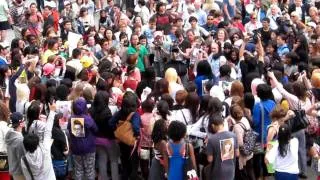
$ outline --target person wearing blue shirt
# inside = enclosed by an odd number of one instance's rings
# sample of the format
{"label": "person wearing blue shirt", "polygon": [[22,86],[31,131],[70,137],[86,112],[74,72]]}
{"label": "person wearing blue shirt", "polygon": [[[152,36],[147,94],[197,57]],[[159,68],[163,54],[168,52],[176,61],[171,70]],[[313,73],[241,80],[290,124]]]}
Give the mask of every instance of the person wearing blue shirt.
{"label": "person wearing blue shirt", "polygon": [[211,67],[208,61],[200,61],[197,66],[197,72],[195,80],[195,82],[197,89],[197,93],[200,97],[204,95],[204,90],[205,86],[208,81],[213,81],[214,77],[212,72]]}
{"label": "person wearing blue shirt", "polygon": [[226,20],[230,20],[235,16],[236,8],[236,1],[234,0],[223,0],[224,7],[223,5],[224,16]]}
{"label": "person wearing blue shirt", "polygon": [[9,46],[0,44],[0,65],[8,65],[8,60],[7,62],[6,56],[7,56],[9,51],[8,50]]}
{"label": "person wearing blue shirt", "polygon": [[[263,145],[267,144],[266,143],[267,132],[267,128],[271,123],[271,119],[269,115],[271,111],[275,108],[276,104],[274,100],[274,99],[271,86],[270,86],[266,84],[259,84],[257,88],[257,94],[260,99],[260,102],[255,104],[253,108],[253,130],[259,134],[257,138],[258,142],[262,141],[260,140],[262,135]],[[266,166],[264,162],[264,154],[262,153],[260,154],[254,154],[253,160],[255,164],[259,164],[263,166],[255,167],[254,169],[256,177],[262,177],[267,176],[267,171]],[[262,125],[262,120],[263,122],[263,128]],[[263,111],[263,115],[262,117],[262,113]]]}
{"label": "person wearing blue shirt", "polygon": [[206,23],[202,26],[205,30],[211,33],[215,33],[218,29],[214,24],[214,16],[212,14],[208,14]]}
{"label": "person wearing blue shirt", "polygon": [[290,52],[290,50],[286,43],[286,39],[287,39],[286,35],[282,34],[278,36],[277,39],[277,43],[278,47],[277,52],[280,57],[281,57]]}
{"label": "person wearing blue shirt", "polygon": [[[137,111],[139,105],[138,104],[138,98],[136,94],[130,91],[128,91],[124,94],[123,98],[120,111],[114,114],[114,116],[110,119],[109,124],[109,125],[112,129],[116,130],[118,122],[120,121],[127,120],[131,122],[133,134],[137,141],[140,135],[141,122],[141,118],[138,112]],[[139,161],[138,150],[134,146],[128,145],[122,142],[119,143],[120,149],[121,157],[120,157],[123,168],[121,173],[122,175],[122,179],[129,179],[129,177],[133,179],[139,179],[138,170],[139,165]]]}
{"label": "person wearing blue shirt", "polygon": [[200,0],[196,0],[194,3],[195,11],[196,17],[197,15],[198,23],[201,27],[202,26],[207,23],[206,22],[207,15],[205,11],[201,9],[201,2]]}

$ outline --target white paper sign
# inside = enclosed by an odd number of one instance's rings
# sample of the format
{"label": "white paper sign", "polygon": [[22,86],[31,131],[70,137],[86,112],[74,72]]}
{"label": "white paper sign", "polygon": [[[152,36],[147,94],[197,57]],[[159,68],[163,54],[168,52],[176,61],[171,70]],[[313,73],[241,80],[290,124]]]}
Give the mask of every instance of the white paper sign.
{"label": "white paper sign", "polygon": [[82,37],[82,35],[71,32],[69,32],[68,35],[69,51],[69,57],[73,56],[72,55],[72,52],[76,47],[77,49],[77,45],[79,41]]}

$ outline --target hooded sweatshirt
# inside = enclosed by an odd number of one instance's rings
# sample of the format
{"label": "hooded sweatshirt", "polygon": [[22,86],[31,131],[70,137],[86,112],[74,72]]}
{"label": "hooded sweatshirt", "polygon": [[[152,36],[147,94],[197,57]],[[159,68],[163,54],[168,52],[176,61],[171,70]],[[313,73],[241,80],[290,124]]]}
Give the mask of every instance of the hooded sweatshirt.
{"label": "hooded sweatshirt", "polygon": [[[90,153],[92,153],[96,151],[95,139],[95,135],[98,131],[98,129],[94,120],[87,113],[87,104],[85,99],[84,98],[80,98],[73,102],[73,107],[74,113],[69,120],[68,127],[67,127],[69,131],[70,135],[71,143],[70,145],[72,153],[75,155],[84,155]],[[73,125],[76,120],[81,121],[84,127],[81,133],[77,135],[77,134],[74,129],[76,128]]]}
{"label": "hooded sweatshirt", "polygon": [[14,131],[13,129],[10,129],[6,135],[5,138],[5,142],[7,145],[8,160],[10,165],[9,168],[9,173],[16,176],[23,175],[23,173],[21,167],[20,160],[25,153],[23,145],[23,136],[21,132]]}
{"label": "hooded sweatshirt", "polygon": [[8,124],[7,122],[2,120],[1,122],[0,120],[0,152],[4,152],[5,153],[7,152],[7,148],[5,142],[5,137],[10,128],[9,129]]}
{"label": "hooded sweatshirt", "polygon": [[[41,136],[40,139],[39,145],[37,148],[33,153],[27,152],[26,152],[25,156],[29,164],[34,180],[55,180],[55,174],[53,168],[51,156],[51,151],[52,139],[51,141],[53,123],[55,114],[55,112],[51,111],[50,112],[47,121],[43,127],[44,122],[38,121],[37,123],[33,123],[30,128],[29,132],[38,134],[39,136],[42,132],[43,139]],[[31,180],[31,177],[29,172],[22,158],[21,160],[21,167],[26,180]],[[35,130],[31,129],[32,126],[33,129],[33,124],[36,124]]]}

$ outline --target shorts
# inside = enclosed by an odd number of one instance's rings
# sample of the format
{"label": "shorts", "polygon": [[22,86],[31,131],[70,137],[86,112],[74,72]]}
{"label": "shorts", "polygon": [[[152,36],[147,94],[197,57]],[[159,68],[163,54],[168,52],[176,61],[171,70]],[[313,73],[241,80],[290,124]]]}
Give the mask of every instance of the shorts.
{"label": "shorts", "polygon": [[0,30],[6,30],[11,29],[11,27],[8,21],[1,21],[0,24]]}

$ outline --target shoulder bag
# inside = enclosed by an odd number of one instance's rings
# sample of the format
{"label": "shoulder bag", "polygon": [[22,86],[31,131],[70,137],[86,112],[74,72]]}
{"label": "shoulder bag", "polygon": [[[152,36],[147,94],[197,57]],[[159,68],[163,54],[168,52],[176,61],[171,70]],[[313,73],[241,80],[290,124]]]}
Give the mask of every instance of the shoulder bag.
{"label": "shoulder bag", "polygon": [[134,113],[135,112],[131,112],[128,116],[126,120],[120,120],[118,124],[117,128],[114,133],[115,137],[121,142],[125,144],[130,146],[134,146],[136,141],[136,137],[135,139],[132,126],[132,123],[130,121]]}
{"label": "shoulder bag", "polygon": [[299,131],[299,130],[307,128],[309,124],[309,121],[306,115],[305,110],[301,108],[301,104],[299,100],[298,106],[298,110],[294,110],[295,116],[295,117],[287,121],[287,123],[291,128],[291,132],[293,133]]}

